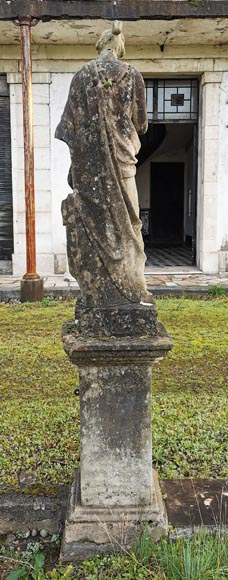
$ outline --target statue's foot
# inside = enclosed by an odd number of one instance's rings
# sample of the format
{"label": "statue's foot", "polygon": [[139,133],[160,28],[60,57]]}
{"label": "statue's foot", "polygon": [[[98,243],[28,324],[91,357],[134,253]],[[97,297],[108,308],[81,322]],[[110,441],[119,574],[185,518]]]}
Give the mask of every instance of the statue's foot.
{"label": "statue's foot", "polygon": [[145,291],[141,293],[141,303],[145,304],[146,305],[154,304],[154,300],[152,294],[150,292],[146,291]]}

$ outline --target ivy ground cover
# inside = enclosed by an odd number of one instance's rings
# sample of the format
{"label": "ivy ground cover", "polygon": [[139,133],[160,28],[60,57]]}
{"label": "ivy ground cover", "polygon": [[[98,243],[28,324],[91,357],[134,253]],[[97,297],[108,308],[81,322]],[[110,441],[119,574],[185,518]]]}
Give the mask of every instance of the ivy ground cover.
{"label": "ivy ground cover", "polygon": [[[0,491],[5,491],[8,486],[34,485],[34,492],[42,488],[54,493],[56,484],[70,482],[74,468],[80,463],[79,417],[79,397],[74,394],[78,382],[77,369],[69,363],[61,344],[61,324],[74,316],[74,302],[49,302],[45,299],[42,304],[0,305]],[[201,301],[194,301],[176,298],[157,301],[159,316],[173,339],[173,349],[169,356],[153,368],[153,407],[152,411],[153,431],[153,460],[161,478],[184,477],[227,477],[228,419],[228,299]]]}

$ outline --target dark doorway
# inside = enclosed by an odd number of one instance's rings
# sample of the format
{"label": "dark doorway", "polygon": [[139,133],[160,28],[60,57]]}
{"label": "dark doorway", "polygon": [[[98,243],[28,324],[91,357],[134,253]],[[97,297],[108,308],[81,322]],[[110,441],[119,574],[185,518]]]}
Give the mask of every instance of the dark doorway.
{"label": "dark doorway", "polygon": [[9,89],[6,78],[6,75],[0,75],[0,125],[1,129],[0,134],[0,273],[7,271],[10,266],[13,250],[13,208],[12,201],[11,150],[10,117],[10,106]]}
{"label": "dark doorway", "polygon": [[139,154],[136,179],[139,196],[140,215],[143,225],[142,230],[149,266],[163,267],[179,265],[188,266],[195,265],[196,261],[197,166],[198,152],[197,148],[198,136],[198,79],[178,78],[171,79],[145,79],[147,102],[147,107],[149,126],[147,134],[141,138],[141,150]]}
{"label": "dark doorway", "polygon": [[157,162],[151,163],[151,184],[150,207],[154,209],[151,212],[151,245],[162,245],[179,244],[184,241],[183,234],[184,212],[184,171],[185,167],[183,162]]}
{"label": "dark doorway", "polygon": [[[143,225],[142,231],[147,255],[151,266],[160,259],[158,254],[155,250],[162,249],[161,267],[165,267],[163,257],[169,257],[169,265],[165,259],[166,265],[173,266],[177,265],[190,266],[195,265],[196,257],[196,190],[197,168],[197,125],[189,123],[167,123],[163,132],[163,138],[157,148],[151,147],[152,153],[145,155],[137,169],[136,179],[139,196],[140,214]],[[176,253],[179,246],[180,252]]]}

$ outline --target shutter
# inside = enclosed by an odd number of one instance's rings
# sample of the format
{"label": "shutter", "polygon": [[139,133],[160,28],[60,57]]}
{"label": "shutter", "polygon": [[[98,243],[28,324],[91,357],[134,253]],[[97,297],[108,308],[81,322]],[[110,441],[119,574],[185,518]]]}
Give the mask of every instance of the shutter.
{"label": "shutter", "polygon": [[10,105],[9,90],[6,79],[6,76],[0,75],[0,259],[11,259],[13,251],[13,218],[12,195],[11,157],[11,145],[10,122]]}

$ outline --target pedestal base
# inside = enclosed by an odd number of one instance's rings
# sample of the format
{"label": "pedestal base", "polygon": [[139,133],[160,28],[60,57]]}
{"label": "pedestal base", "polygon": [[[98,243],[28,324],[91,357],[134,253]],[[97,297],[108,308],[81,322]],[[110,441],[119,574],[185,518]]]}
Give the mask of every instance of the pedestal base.
{"label": "pedestal base", "polygon": [[91,311],[85,312],[85,328],[83,318],[77,317],[75,322],[63,325],[63,342],[64,348],[71,362],[79,366],[80,418],[80,433],[81,449],[80,453],[81,483],[78,475],[72,487],[63,540],[61,558],[65,561],[85,559],[94,555],[129,548],[142,525],[147,523],[152,536],[157,539],[167,531],[167,518],[156,474],[152,472],[151,391],[152,364],[166,355],[171,347],[171,342],[163,327],[157,323],[153,304],[148,307],[141,305],[125,308],[96,310],[93,322]]}
{"label": "pedestal base", "polygon": [[116,552],[122,549],[129,549],[133,542],[136,535],[140,533],[142,526],[146,524],[152,537],[157,540],[163,535],[167,533],[168,520],[156,472],[153,469],[152,503],[148,506],[140,506],[101,507],[85,506],[81,505],[80,490],[80,476],[79,471],[76,471],[70,494],[69,502],[60,556],[61,561],[80,561],[94,556],[100,554]]}
{"label": "pedestal base", "polygon": [[32,279],[26,279],[26,278],[21,280],[21,301],[22,303],[26,302],[30,302],[41,301],[43,298],[43,280],[42,278]]}
{"label": "pedestal base", "polygon": [[84,308],[76,304],[75,323],[75,329],[78,335],[81,335],[85,338],[93,337],[97,338],[112,337],[132,337],[144,336],[153,337],[157,335],[158,331],[157,312],[156,308],[151,296],[151,303],[148,303],[146,306],[141,303],[124,305],[102,308]]}

